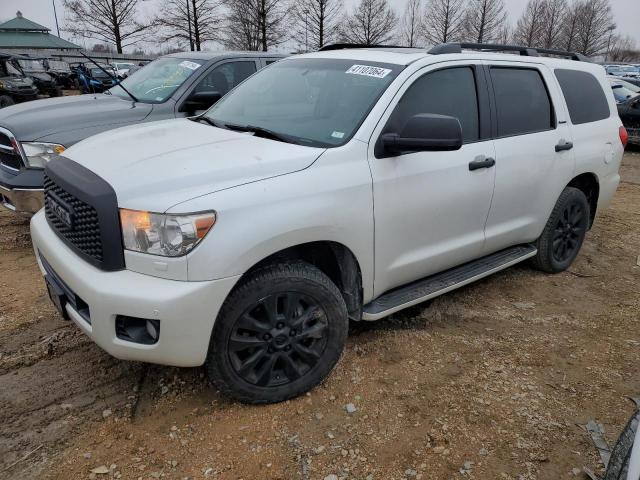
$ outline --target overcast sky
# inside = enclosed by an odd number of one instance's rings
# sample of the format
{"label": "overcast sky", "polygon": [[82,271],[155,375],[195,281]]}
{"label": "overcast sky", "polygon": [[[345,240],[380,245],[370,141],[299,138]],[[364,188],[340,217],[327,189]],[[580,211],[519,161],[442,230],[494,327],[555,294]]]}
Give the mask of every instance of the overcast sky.
{"label": "overcast sky", "polygon": [[[64,23],[64,10],[62,6],[62,0],[0,0],[0,20],[7,20],[14,17],[17,10],[21,10],[25,17],[50,28],[55,35],[55,23],[52,3],[56,2],[58,17],[61,29]],[[640,44],[640,0],[611,0],[615,22],[617,23],[620,32],[632,36]],[[505,0],[510,14],[510,20],[513,25],[523,11],[527,0]],[[142,13],[149,15],[162,0],[142,0]],[[404,10],[407,0],[389,0],[400,15]],[[359,0],[344,0],[350,9]],[[86,46],[91,46],[94,42],[87,39]],[[69,35],[63,32],[62,35],[65,39],[69,39]]]}

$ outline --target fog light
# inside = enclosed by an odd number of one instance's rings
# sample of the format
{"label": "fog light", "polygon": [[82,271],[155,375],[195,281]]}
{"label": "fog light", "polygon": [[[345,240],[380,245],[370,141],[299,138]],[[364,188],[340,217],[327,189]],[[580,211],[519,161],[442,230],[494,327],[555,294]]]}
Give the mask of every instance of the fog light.
{"label": "fog light", "polygon": [[160,335],[160,321],[119,315],[116,318],[116,324],[115,326],[117,338],[130,342],[148,345],[152,345],[157,343]]}

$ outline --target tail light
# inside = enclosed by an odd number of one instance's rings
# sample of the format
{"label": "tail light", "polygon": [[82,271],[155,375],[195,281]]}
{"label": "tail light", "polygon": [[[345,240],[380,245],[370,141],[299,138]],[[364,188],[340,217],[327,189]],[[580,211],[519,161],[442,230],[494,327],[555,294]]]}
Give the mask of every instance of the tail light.
{"label": "tail light", "polygon": [[624,148],[626,148],[629,139],[629,135],[625,127],[621,126],[619,129],[619,134],[621,142]]}

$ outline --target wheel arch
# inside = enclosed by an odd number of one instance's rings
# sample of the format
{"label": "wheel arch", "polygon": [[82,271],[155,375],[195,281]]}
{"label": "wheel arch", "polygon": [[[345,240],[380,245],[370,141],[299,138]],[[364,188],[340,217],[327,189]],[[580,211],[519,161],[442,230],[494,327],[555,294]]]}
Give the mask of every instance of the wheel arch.
{"label": "wheel arch", "polygon": [[243,280],[256,271],[270,265],[298,261],[303,261],[313,265],[330,278],[340,291],[346,303],[350,319],[357,321],[361,319],[363,299],[362,274],[359,262],[354,253],[346,245],[333,241],[314,241],[288,247],[273,253],[257,262],[244,273],[237,285],[241,284]]}
{"label": "wheel arch", "polygon": [[567,185],[567,187],[572,187],[581,190],[585,195],[590,207],[590,216],[589,229],[593,226],[597,210],[600,191],[600,187],[599,180],[596,174],[591,172],[585,172],[574,177]]}

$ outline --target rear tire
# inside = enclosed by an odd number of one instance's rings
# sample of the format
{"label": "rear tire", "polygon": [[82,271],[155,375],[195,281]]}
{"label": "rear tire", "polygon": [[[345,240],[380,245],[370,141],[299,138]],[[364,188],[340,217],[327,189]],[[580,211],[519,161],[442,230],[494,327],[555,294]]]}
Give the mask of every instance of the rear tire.
{"label": "rear tire", "polygon": [[16,104],[15,103],[15,102],[12,97],[11,97],[7,95],[1,95],[0,98],[0,108],[2,108]]}
{"label": "rear tire", "polygon": [[571,187],[567,187],[561,193],[542,233],[536,242],[538,253],[532,260],[535,267],[548,273],[556,273],[564,271],[571,265],[579,253],[589,226],[590,218],[590,208],[588,200],[581,190]]}
{"label": "rear tire", "polygon": [[215,323],[205,366],[210,379],[222,393],[244,403],[256,404],[280,402],[303,394],[321,382],[331,371],[339,359],[345,346],[348,330],[348,316],[346,304],[338,288],[327,276],[314,266],[303,262],[271,265],[252,273],[227,298]]}

